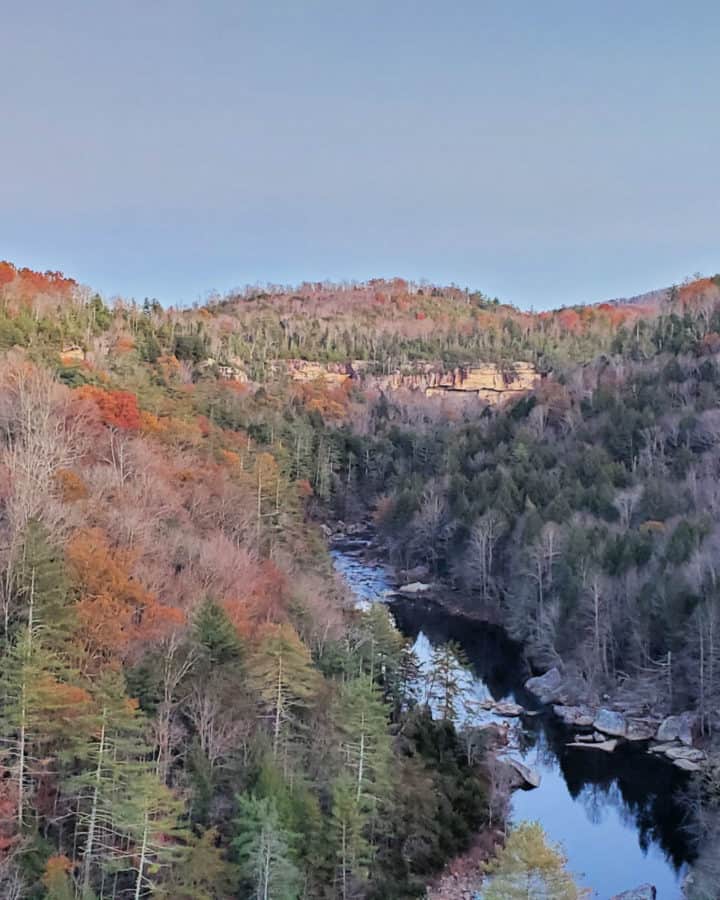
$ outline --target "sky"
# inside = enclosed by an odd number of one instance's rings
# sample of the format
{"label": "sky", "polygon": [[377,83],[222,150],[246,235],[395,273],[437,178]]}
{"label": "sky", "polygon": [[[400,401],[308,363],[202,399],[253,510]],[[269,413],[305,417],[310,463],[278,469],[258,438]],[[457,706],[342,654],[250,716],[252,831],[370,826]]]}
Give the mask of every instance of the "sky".
{"label": "sky", "polygon": [[626,296],[720,270],[720,114],[720,5],[716,1],[584,0],[177,0],[0,0],[0,257],[37,269],[59,269],[104,293],[181,305],[246,284],[399,277],[472,287],[522,307],[536,309]]}

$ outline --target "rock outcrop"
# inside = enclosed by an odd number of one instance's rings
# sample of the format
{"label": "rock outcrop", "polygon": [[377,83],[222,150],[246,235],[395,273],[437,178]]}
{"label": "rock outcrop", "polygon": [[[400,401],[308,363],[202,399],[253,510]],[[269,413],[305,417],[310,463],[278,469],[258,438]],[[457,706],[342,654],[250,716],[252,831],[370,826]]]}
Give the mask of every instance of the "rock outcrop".
{"label": "rock outcrop", "polygon": [[487,364],[480,366],[454,369],[438,384],[426,387],[425,394],[431,396],[439,393],[454,392],[473,393],[486,402],[493,405],[513,397],[522,396],[534,387],[539,379],[539,375],[534,365],[526,362],[517,362],[506,368],[502,368],[495,364]]}
{"label": "rock outcrop", "polygon": [[563,677],[560,671],[557,667],[553,667],[543,674],[543,675],[532,677],[525,682],[525,688],[539,699],[543,703],[548,703],[560,699],[564,683]]}
{"label": "rock outcrop", "polygon": [[515,774],[518,786],[527,789],[533,789],[539,787],[541,780],[541,776],[538,772],[522,763],[521,761],[511,757],[506,757],[503,761],[512,769]]}
{"label": "rock outcrop", "polygon": [[447,370],[439,363],[418,364],[412,371],[398,371],[383,375],[371,375],[369,361],[356,360],[346,363],[325,363],[296,359],[273,361],[272,368],[277,372],[285,371],[292,380],[305,383],[321,381],[330,386],[341,386],[351,379],[362,386],[391,392],[401,390],[419,391],[427,396],[450,395],[478,398],[490,405],[500,404],[509,399],[523,396],[535,386],[541,377],[534,364],[522,361],[503,366],[493,363],[465,366]]}
{"label": "rock outcrop", "polygon": [[667,717],[659,726],[656,737],[658,741],[665,742],[678,740],[687,746],[691,746],[693,742],[693,733],[696,722],[696,717],[691,713],[684,713],[680,715]]}
{"label": "rock outcrop", "polygon": [[562,720],[564,724],[580,728],[588,728],[592,726],[595,718],[595,713],[589,706],[565,706],[557,704],[553,706],[553,712]]}
{"label": "rock outcrop", "polygon": [[625,737],[627,732],[627,722],[624,716],[620,713],[604,708],[598,710],[594,720],[593,725],[596,730],[612,737]]}

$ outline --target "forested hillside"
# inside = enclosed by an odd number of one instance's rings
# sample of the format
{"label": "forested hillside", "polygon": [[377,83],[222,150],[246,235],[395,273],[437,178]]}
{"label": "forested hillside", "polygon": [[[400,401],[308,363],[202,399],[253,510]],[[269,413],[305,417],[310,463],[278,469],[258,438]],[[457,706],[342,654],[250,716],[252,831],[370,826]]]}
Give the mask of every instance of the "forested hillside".
{"label": "forested hillside", "polygon": [[[356,480],[348,495],[374,496],[374,517],[395,560],[406,569],[428,561],[434,576],[454,583],[467,610],[495,610],[543,669],[559,661],[576,662],[589,696],[626,691],[641,708],[663,711],[697,709],[703,733],[717,728],[720,693],[717,572],[720,373],[720,311],[717,279],[684,287],[660,307],[598,339],[599,355],[582,365],[560,364],[522,400],[494,411],[439,419],[428,404],[421,415],[391,397],[381,397],[363,419],[363,433],[348,436],[343,459]],[[555,353],[569,355],[576,335],[560,332]]]}
{"label": "forested hillside", "polygon": [[[527,647],[537,665],[571,664],[591,694],[632,692],[635,704],[698,712],[701,732],[716,730],[720,698],[720,598],[717,574],[720,441],[720,279],[708,279],[663,292],[646,303],[606,304],[532,315],[464,290],[394,282],[248,290],[189,310],[103,299],[58,273],[35,273],[0,264],[0,627],[2,631],[0,895],[10,898],[373,898],[421,896],[430,877],[488,823],[490,799],[484,771],[456,734],[450,715],[432,717],[410,688],[422,677],[443,691],[442,674],[423,671],[383,609],[357,610],[333,576],[319,524],[324,518],[372,516],[391,557],[404,569],[429,562],[431,577],[453,583],[467,611],[492,610]],[[500,368],[532,362],[539,382],[510,403],[461,405],[414,390],[385,390],[356,376],[494,363]],[[313,378],[293,376],[297,360],[319,364]]]}
{"label": "forested hillside", "polygon": [[332,491],[331,471],[316,451],[327,439],[322,414],[337,418],[347,410],[347,393],[333,399],[317,388],[224,379],[215,366],[197,367],[224,339],[223,321],[207,311],[177,313],[120,303],[110,310],[101,299],[59,275],[39,275],[5,265],[0,290],[0,488],[2,679],[0,694],[0,895],[4,898],[230,898],[412,897],[421,895],[429,878],[485,824],[488,808],[483,774],[471,765],[450,721],[436,720],[413,703],[408,687],[416,661],[382,608],[357,612],[334,578],[318,526],[308,520],[310,507]]}

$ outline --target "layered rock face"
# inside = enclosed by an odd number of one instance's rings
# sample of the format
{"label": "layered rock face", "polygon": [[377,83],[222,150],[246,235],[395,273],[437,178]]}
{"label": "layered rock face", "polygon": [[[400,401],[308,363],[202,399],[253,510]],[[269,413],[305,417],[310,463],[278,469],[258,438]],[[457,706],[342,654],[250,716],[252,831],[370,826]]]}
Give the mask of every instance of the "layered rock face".
{"label": "layered rock face", "polygon": [[429,395],[452,391],[475,393],[479,398],[491,404],[495,404],[512,397],[522,395],[533,388],[539,378],[536,368],[532,363],[518,362],[507,368],[502,368],[492,363],[474,367],[455,369],[444,378],[440,384],[426,387],[425,393]]}
{"label": "layered rock face", "polygon": [[[284,361],[285,368],[290,378],[294,381],[305,383],[321,380],[329,385],[338,386],[343,384],[353,377],[352,364],[326,364],[310,361],[293,359]],[[278,363],[274,363],[272,367],[277,368]]]}
{"label": "layered rock face", "polygon": [[428,396],[447,395],[474,396],[491,405],[499,404],[509,399],[523,396],[535,386],[540,377],[534,365],[525,361],[502,367],[494,363],[445,370],[439,365],[427,363],[418,366],[411,372],[396,371],[386,375],[372,375],[367,372],[368,365],[367,361],[355,361],[345,364],[330,364],[301,360],[285,360],[283,364],[287,373],[292,380],[300,382],[324,381],[329,385],[341,385],[351,379],[368,388],[391,392],[402,390],[419,391]]}

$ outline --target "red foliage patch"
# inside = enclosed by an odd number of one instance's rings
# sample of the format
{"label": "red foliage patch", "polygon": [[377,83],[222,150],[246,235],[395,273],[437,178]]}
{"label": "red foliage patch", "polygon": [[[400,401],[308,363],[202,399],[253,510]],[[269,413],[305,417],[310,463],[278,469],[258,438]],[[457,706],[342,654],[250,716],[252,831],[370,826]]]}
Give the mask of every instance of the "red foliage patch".
{"label": "red foliage patch", "polygon": [[136,396],[128,391],[113,390],[109,391],[98,387],[86,385],[78,389],[76,393],[80,398],[93,402],[99,410],[101,419],[105,425],[128,431],[136,431],[140,428],[141,418]]}

